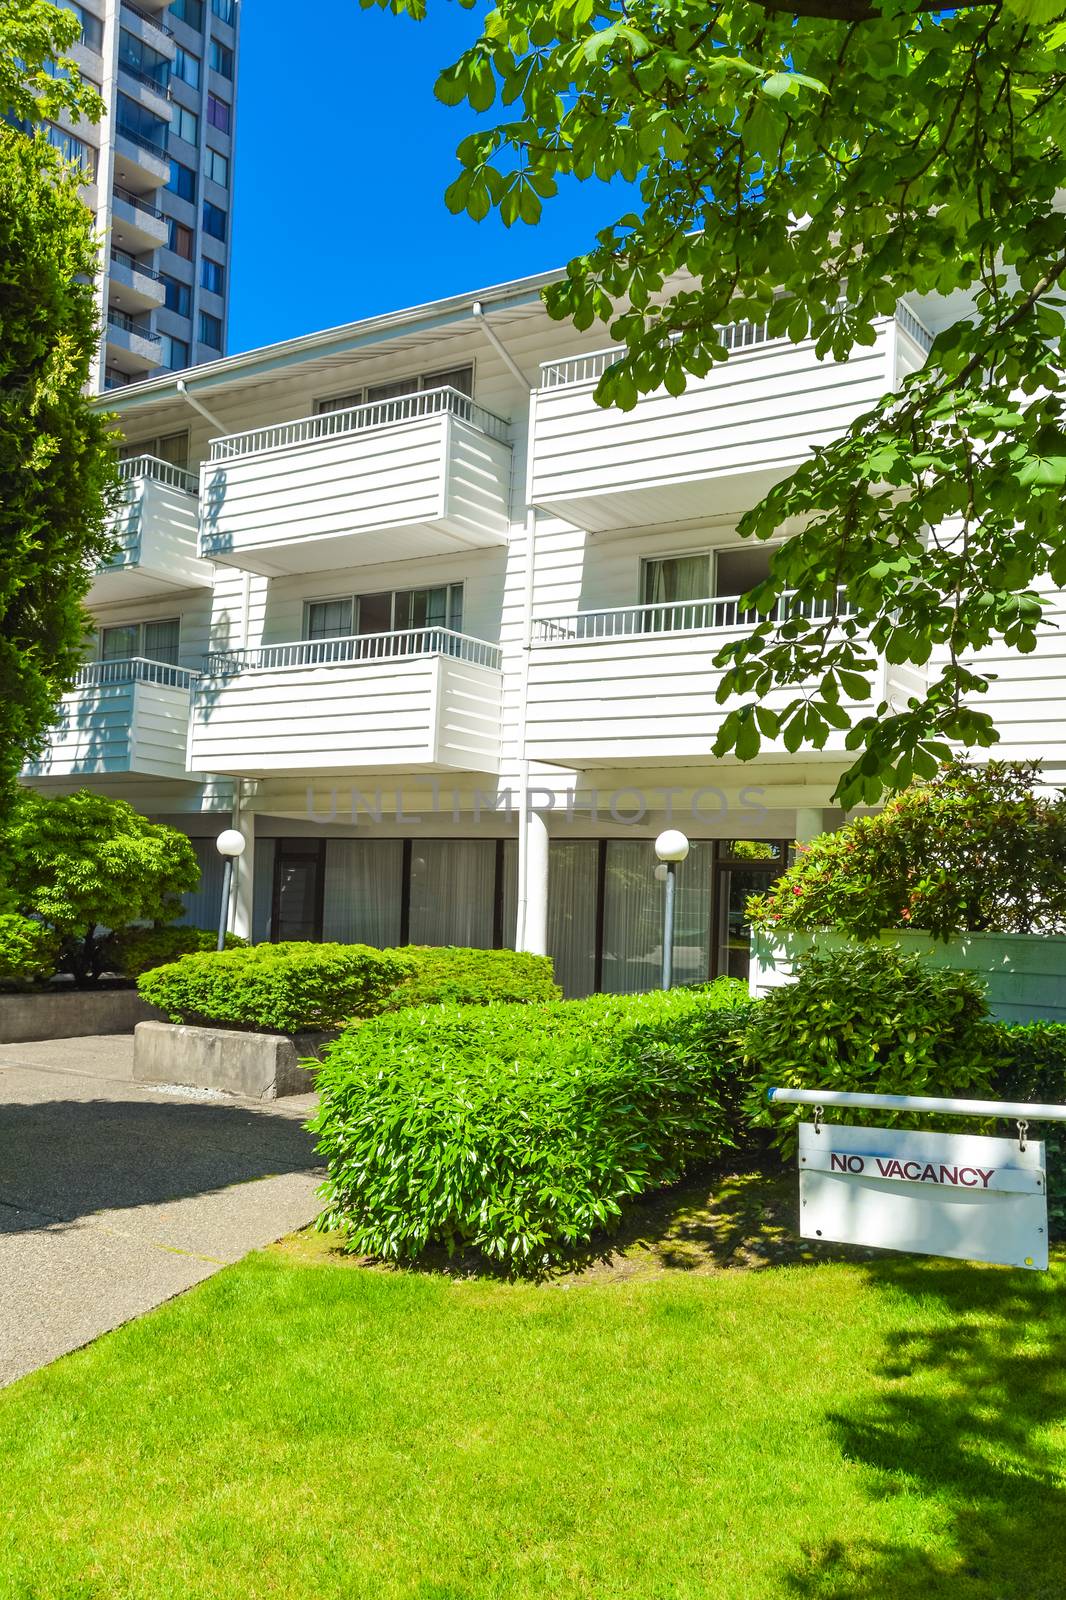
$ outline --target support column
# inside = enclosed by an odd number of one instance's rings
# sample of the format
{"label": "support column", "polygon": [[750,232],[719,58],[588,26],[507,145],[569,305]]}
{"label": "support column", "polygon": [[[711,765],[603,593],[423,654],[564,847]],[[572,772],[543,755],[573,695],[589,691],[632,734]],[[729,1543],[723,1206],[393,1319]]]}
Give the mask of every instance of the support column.
{"label": "support column", "polygon": [[230,912],[230,928],[239,937],[250,939],[253,931],[253,901],[255,866],[255,813],[244,804],[243,780],[237,780],[234,793],[233,826],[245,838],[245,849],[236,862]]}
{"label": "support column", "polygon": [[828,830],[824,811],[819,808],[809,808],[801,807],[796,809],[795,818],[795,839],[797,843],[807,843]]}
{"label": "support column", "polygon": [[525,830],[526,857],[525,864],[525,881],[526,899],[524,923],[519,946],[523,951],[542,955],[547,954],[547,925],[549,858],[549,834],[546,815],[529,807]]}

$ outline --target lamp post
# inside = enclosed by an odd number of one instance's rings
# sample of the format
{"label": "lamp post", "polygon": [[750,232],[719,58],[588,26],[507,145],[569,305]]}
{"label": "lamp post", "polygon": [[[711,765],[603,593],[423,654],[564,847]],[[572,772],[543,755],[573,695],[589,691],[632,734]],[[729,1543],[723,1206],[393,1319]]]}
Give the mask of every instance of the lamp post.
{"label": "lamp post", "polygon": [[[659,835],[655,842],[655,852],[664,869],[665,893],[662,968],[662,988],[667,991],[672,987],[673,965],[673,947],[676,877],[676,865],[685,859],[689,851],[689,842],[686,836],[677,829],[668,829]],[[656,876],[660,875],[661,868],[656,868]]]}
{"label": "lamp post", "polygon": [[224,861],[223,882],[218,933],[217,950],[222,951],[225,946],[234,862],[244,851],[246,844],[244,836],[237,829],[226,829],[217,837],[216,846]]}

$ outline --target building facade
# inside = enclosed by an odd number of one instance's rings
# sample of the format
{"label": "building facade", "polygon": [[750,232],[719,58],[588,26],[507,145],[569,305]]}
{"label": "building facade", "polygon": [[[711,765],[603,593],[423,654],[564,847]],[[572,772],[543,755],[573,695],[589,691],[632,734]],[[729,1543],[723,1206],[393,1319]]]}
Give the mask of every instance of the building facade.
{"label": "building facade", "polygon": [[[550,953],[568,994],[636,990],[655,984],[661,961],[661,898],[652,841],[668,825],[693,841],[680,875],[675,974],[682,981],[747,970],[746,900],[784,867],[791,845],[840,822],[830,797],[847,761],[840,738],[819,752],[770,747],[753,764],[714,759],[718,647],[745,624],[736,600],[764,573],[769,551],[737,540],[736,520],[768,487],[926,358],[938,308],[902,304],[878,323],[876,343],[837,363],[745,323],[727,330],[731,359],[681,395],[649,394],[628,414],[596,407],[592,390],[611,354],[596,335],[550,321],[536,278],[372,319],[206,365],[183,385],[163,374],[110,396],[127,438],[120,552],[89,596],[98,629],[79,683],[29,781],[54,790],[96,785],[187,831],[204,870],[187,916],[205,926],[216,922],[222,872],[213,840],[231,822],[247,839],[234,890],[232,925],[254,938],[508,945]],[[1050,629],[1034,657],[1005,656],[991,696],[1008,757],[1040,750],[1053,774],[1064,762],[1061,635]],[[880,684],[888,701],[906,702],[915,676],[885,663]]]}
{"label": "building facade", "polygon": [[161,370],[178,370],[219,357],[225,349],[231,240],[239,19],[238,0],[174,0],[169,7],[150,0],[70,0],[82,23],[82,35],[70,54],[102,95],[107,112],[98,126],[66,120],[45,126],[47,137],[85,170],[84,196],[94,214],[101,245],[99,313],[103,334],[91,381],[95,392],[120,388]]}

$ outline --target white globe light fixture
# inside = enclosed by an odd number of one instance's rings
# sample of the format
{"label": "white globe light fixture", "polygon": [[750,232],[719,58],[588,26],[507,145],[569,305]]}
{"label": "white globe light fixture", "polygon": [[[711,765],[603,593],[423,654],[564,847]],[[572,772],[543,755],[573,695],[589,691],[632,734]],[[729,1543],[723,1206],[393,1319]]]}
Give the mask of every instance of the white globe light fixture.
{"label": "white globe light fixture", "polygon": [[245,850],[247,841],[240,831],[233,829],[226,829],[221,832],[216,840],[216,848],[224,860],[223,881],[217,943],[217,950],[221,952],[224,948],[229,916],[229,908],[234,862]]}
{"label": "white globe light fixture", "polygon": [[686,859],[690,847],[688,838],[677,829],[666,829],[655,839],[655,852],[661,864],[655,869],[655,875],[665,881],[665,894],[662,957],[662,988],[668,991],[672,985],[674,921],[677,865]]}

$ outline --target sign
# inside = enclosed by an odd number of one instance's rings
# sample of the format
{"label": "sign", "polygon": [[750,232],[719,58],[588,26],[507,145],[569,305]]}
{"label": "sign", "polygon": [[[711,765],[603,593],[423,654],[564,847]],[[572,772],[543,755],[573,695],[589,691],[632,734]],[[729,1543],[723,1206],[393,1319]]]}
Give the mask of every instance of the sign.
{"label": "sign", "polygon": [[1044,1143],[1027,1141],[1023,1151],[1018,1139],[851,1127],[824,1123],[800,1125],[800,1233],[808,1238],[1046,1270],[1049,1263]]}

